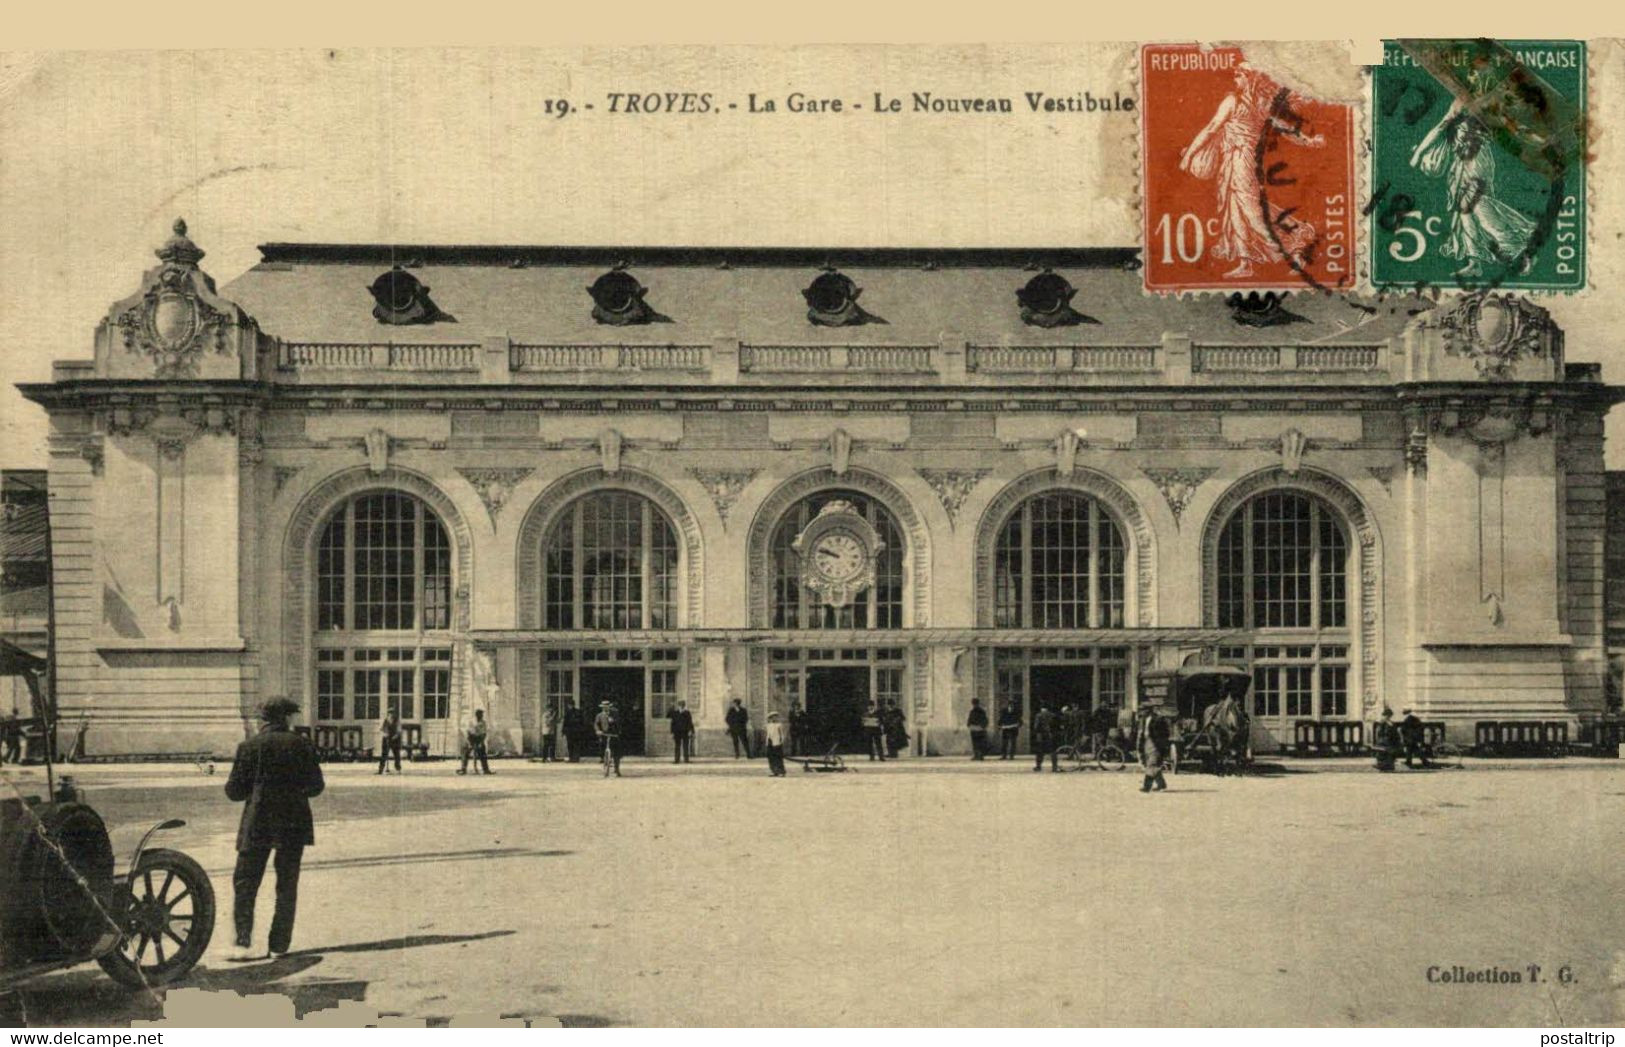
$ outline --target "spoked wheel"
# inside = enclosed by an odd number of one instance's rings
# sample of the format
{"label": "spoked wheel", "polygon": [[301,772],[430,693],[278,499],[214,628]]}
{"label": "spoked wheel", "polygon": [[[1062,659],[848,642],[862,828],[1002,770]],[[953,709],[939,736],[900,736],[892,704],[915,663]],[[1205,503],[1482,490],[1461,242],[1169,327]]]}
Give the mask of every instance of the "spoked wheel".
{"label": "spoked wheel", "polygon": [[1101,768],[1109,770],[1120,771],[1125,768],[1127,761],[1126,756],[1122,749],[1113,744],[1103,744],[1096,754],[1096,762]]}
{"label": "spoked wheel", "polygon": [[123,917],[125,937],[115,950],[97,959],[108,976],[131,988],[154,987],[168,984],[186,975],[204,954],[212,934],[216,912],[212,883],[203,868],[193,859],[178,851],[156,848],[144,852],[129,885],[129,902]]}

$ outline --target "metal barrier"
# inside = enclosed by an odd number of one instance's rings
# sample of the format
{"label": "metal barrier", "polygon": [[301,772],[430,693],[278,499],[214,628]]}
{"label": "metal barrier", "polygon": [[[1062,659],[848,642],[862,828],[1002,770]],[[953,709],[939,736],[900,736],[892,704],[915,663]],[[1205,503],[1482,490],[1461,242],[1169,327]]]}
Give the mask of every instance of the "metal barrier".
{"label": "metal barrier", "polygon": [[1294,723],[1294,749],[1300,755],[1356,755],[1364,748],[1363,723],[1356,721],[1315,721],[1301,720]]}

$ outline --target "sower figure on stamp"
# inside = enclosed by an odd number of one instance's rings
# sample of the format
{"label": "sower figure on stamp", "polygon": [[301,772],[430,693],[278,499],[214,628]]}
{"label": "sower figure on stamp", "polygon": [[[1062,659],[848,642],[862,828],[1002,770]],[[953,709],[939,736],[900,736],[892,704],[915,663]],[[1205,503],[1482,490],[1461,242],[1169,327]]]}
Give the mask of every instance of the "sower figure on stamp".
{"label": "sower figure on stamp", "polygon": [[1013,699],[1006,702],[999,716],[999,725],[1001,736],[1001,760],[1013,760],[1017,747],[1019,731],[1022,724],[1022,715],[1018,705]]}
{"label": "sower figure on stamp", "polygon": [[967,717],[967,726],[970,736],[973,760],[984,761],[987,748],[987,736],[989,721],[987,712],[982,706],[979,698],[973,698],[971,708]]}
{"label": "sower figure on stamp", "polygon": [[1459,276],[1483,276],[1485,266],[1500,267],[1516,264],[1526,273],[1535,257],[1527,251],[1537,223],[1497,196],[1495,159],[1487,128],[1475,115],[1465,110],[1462,98],[1454,98],[1444,117],[1426,134],[1410,156],[1409,163],[1427,175],[1446,177],[1450,232],[1439,253],[1461,263],[1456,271]]}
{"label": "sower figure on stamp", "polygon": [[312,742],[290,730],[289,722],[300,706],[284,697],[268,700],[260,709],[261,732],[238,746],[225,791],[230,800],[244,803],[236,845],[238,855],[233,876],[235,947],[228,959],[238,963],[266,958],[267,952],[253,946],[254,908],[267,864],[275,852],[275,908],[268,939],[268,954],[283,955],[290,949],[303,849],[314,844],[313,821],[309,800],[324,791],[324,780]]}
{"label": "sower figure on stamp", "polygon": [[1163,767],[1168,755],[1170,740],[1170,727],[1168,719],[1162,715],[1158,706],[1154,703],[1145,707],[1139,728],[1137,744],[1141,757],[1144,777],[1140,791],[1149,792],[1153,790],[1163,791],[1167,789]]}
{"label": "sower figure on stamp", "polygon": [[1253,264],[1272,262],[1280,258],[1294,259],[1315,240],[1314,226],[1303,222],[1280,222],[1280,214],[1268,215],[1260,192],[1258,150],[1268,128],[1302,145],[1313,147],[1325,145],[1322,135],[1309,136],[1277,115],[1279,85],[1258,70],[1237,67],[1233,90],[1222,99],[1212,117],[1180,154],[1179,169],[1201,179],[1215,179],[1219,235],[1211,250],[1213,257],[1236,262],[1223,276],[1239,280],[1253,276]]}
{"label": "sower figure on stamp", "polygon": [[461,775],[466,773],[471,756],[476,764],[476,770],[486,775],[491,775],[487,757],[487,740],[488,728],[483,709],[475,709],[473,715],[473,720],[465,725],[461,761],[457,774]]}
{"label": "sower figure on stamp", "polygon": [[734,698],[725,715],[726,726],[733,746],[734,758],[738,759],[742,755],[746,758],[751,758],[751,750],[748,732],[749,715],[739,698]]}
{"label": "sower figure on stamp", "polygon": [[392,752],[394,759],[394,768],[397,773],[402,772],[401,753],[401,724],[397,706],[392,701],[388,710],[378,726],[379,763],[376,773],[380,775],[386,773],[386,764]]}
{"label": "sower figure on stamp", "polygon": [[693,748],[694,726],[692,714],[686,707],[686,701],[680,699],[668,714],[674,749],[674,763],[686,763],[691,761]]}

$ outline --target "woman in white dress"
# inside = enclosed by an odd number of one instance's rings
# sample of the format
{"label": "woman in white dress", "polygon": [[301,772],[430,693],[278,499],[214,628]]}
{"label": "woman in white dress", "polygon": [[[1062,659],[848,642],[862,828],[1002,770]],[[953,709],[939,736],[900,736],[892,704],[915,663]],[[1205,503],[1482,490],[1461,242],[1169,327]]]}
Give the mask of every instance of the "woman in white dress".
{"label": "woman in white dress", "polygon": [[1459,260],[1458,275],[1481,276],[1485,264],[1528,268],[1531,260],[1527,251],[1535,225],[1533,220],[1496,197],[1496,169],[1487,129],[1481,121],[1466,111],[1461,97],[1454,100],[1443,118],[1426,134],[1411,155],[1409,163],[1431,177],[1445,176],[1449,209],[1449,236],[1440,251],[1445,257]]}

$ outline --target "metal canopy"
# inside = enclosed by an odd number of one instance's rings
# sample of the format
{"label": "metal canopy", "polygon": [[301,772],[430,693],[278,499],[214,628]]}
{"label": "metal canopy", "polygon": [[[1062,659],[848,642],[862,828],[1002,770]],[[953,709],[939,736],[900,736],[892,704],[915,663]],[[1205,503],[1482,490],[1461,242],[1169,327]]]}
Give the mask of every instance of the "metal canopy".
{"label": "metal canopy", "polygon": [[466,635],[476,646],[494,648],[558,649],[565,648],[719,646],[845,648],[881,648],[923,646],[1011,647],[1060,647],[1090,645],[1213,645],[1245,635],[1243,630],[1191,627],[1153,627],[1057,630],[943,627],[911,629],[773,629],[727,628],[628,630],[472,630]]}

